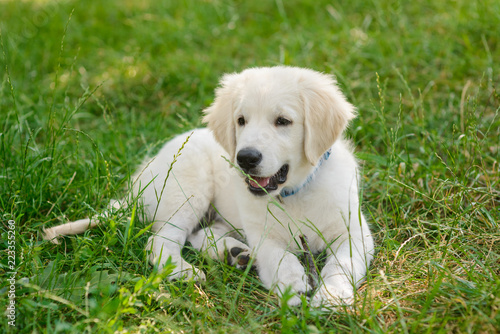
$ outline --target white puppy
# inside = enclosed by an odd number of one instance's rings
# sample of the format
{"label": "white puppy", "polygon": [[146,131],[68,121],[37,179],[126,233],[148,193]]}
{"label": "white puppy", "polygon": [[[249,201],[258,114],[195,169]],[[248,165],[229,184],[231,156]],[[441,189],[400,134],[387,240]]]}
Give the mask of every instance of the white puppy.
{"label": "white puppy", "polygon": [[[133,194],[140,197],[149,220],[154,221],[153,232],[148,244],[151,262],[162,266],[170,256],[179,270],[170,277],[204,279],[204,274],[181,258],[181,249],[187,241],[216,259],[227,260],[233,265],[244,267],[252,256],[263,284],[281,295],[287,287],[297,294],[287,302],[292,305],[300,303],[300,294],[311,294],[316,282],[319,286],[312,299],[312,305],[334,305],[351,302],[357,285],[364,279],[373,251],[373,239],[360,207],[357,164],[348,144],[341,139],[342,132],[354,115],[354,107],[348,103],[331,76],[306,69],[279,66],[249,69],[237,74],[224,75],[216,92],[215,102],[204,111],[208,129],[197,129],[170,140],[153,159],[143,164],[134,178]],[[57,236],[79,233],[99,222],[96,217],[45,229],[45,239],[57,242]],[[304,247],[307,252],[328,254],[318,282],[312,281],[296,255],[304,253]],[[200,222],[208,213],[212,224],[201,229]],[[247,244],[243,243],[238,236],[244,236]]]}

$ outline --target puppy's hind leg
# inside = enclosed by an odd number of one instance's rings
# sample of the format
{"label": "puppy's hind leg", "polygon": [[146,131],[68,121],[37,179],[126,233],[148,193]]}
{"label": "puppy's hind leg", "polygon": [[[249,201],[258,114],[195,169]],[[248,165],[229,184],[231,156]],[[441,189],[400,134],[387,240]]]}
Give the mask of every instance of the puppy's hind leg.
{"label": "puppy's hind leg", "polygon": [[230,265],[234,266],[239,269],[245,269],[250,261],[251,249],[244,243],[236,238],[238,233],[231,226],[226,223],[221,221],[216,221],[211,226],[203,228],[189,236],[188,240],[194,248],[202,252],[206,252],[211,258],[216,260],[225,261]]}
{"label": "puppy's hind leg", "polygon": [[[169,280],[180,280],[193,279],[197,281],[205,281],[205,274],[200,270],[183,259],[181,254],[188,237],[198,225],[200,220],[205,214],[210,202],[208,197],[198,192],[196,195],[192,195],[182,204],[182,196],[176,197],[171,196],[160,203],[154,224],[152,230],[154,234],[149,239],[146,249],[149,254],[149,260],[153,265],[157,265],[161,270],[165,265],[169,258],[176,266],[173,273],[168,276]],[[187,186],[184,190],[188,193],[193,193]]]}

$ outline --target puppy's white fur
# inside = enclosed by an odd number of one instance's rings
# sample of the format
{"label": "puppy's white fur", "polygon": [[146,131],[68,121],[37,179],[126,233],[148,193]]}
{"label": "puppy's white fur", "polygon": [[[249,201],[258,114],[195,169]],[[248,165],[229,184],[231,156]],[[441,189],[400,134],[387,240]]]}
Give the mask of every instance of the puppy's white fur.
{"label": "puppy's white fur", "polygon": [[[240,73],[225,75],[216,91],[215,102],[204,111],[208,129],[198,129],[179,136],[168,142],[153,159],[144,163],[135,176],[133,193],[140,196],[149,220],[154,221],[153,234],[148,244],[151,262],[162,266],[170,256],[179,269],[171,278],[192,277],[203,280],[205,274],[181,258],[181,249],[187,240],[200,250],[206,250],[213,258],[222,259],[228,256],[234,265],[245,265],[250,254],[254,257],[260,278],[266,287],[281,295],[288,286],[298,295],[289,300],[289,304],[300,304],[299,295],[312,291],[305,270],[296,255],[301,251],[299,236],[306,236],[312,253],[327,251],[328,257],[321,273],[320,285],[312,300],[313,305],[332,305],[351,302],[357,285],[364,279],[373,251],[373,240],[360,208],[357,164],[349,147],[340,137],[349,120],[354,117],[354,110],[337,87],[332,77],[311,70],[291,67],[251,68]],[[276,174],[287,163],[289,168],[286,182],[262,197],[249,191],[241,172],[230,164],[224,157],[236,164],[238,152],[246,148],[251,148],[261,153],[263,159],[251,173],[258,177],[268,177]],[[96,224],[97,219],[91,218],[47,229],[44,238],[55,241],[61,235],[80,233],[88,227]],[[218,213],[210,228],[198,229],[199,223],[213,204]],[[297,190],[294,195],[282,199],[279,194],[284,188]],[[176,162],[172,166],[173,158],[183,144],[186,144]],[[331,157],[320,164],[320,160],[327,150],[331,150]],[[244,232],[247,244],[238,239],[240,229]],[[285,125],[276,124],[278,117],[290,121]]]}

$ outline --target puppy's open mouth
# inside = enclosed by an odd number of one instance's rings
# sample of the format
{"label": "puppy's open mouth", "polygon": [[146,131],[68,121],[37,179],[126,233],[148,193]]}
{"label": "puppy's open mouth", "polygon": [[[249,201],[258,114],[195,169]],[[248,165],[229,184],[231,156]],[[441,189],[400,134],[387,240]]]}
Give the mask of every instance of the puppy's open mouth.
{"label": "puppy's open mouth", "polygon": [[250,175],[250,178],[247,177],[245,180],[248,185],[249,190],[256,195],[265,195],[266,193],[277,189],[279,184],[282,184],[286,182],[289,169],[289,165],[287,163],[281,167],[277,173],[272,176],[268,177],[261,177]]}

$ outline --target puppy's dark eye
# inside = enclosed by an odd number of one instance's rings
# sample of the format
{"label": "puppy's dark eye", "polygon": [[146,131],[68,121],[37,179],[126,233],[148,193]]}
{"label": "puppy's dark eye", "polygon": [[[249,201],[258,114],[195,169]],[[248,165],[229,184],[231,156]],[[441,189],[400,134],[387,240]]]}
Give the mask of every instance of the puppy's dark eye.
{"label": "puppy's dark eye", "polygon": [[287,126],[291,124],[293,122],[283,117],[278,117],[275,122],[275,125],[278,126]]}
{"label": "puppy's dark eye", "polygon": [[237,120],[238,125],[240,126],[244,126],[246,123],[246,121],[244,117],[242,116],[240,116]]}

